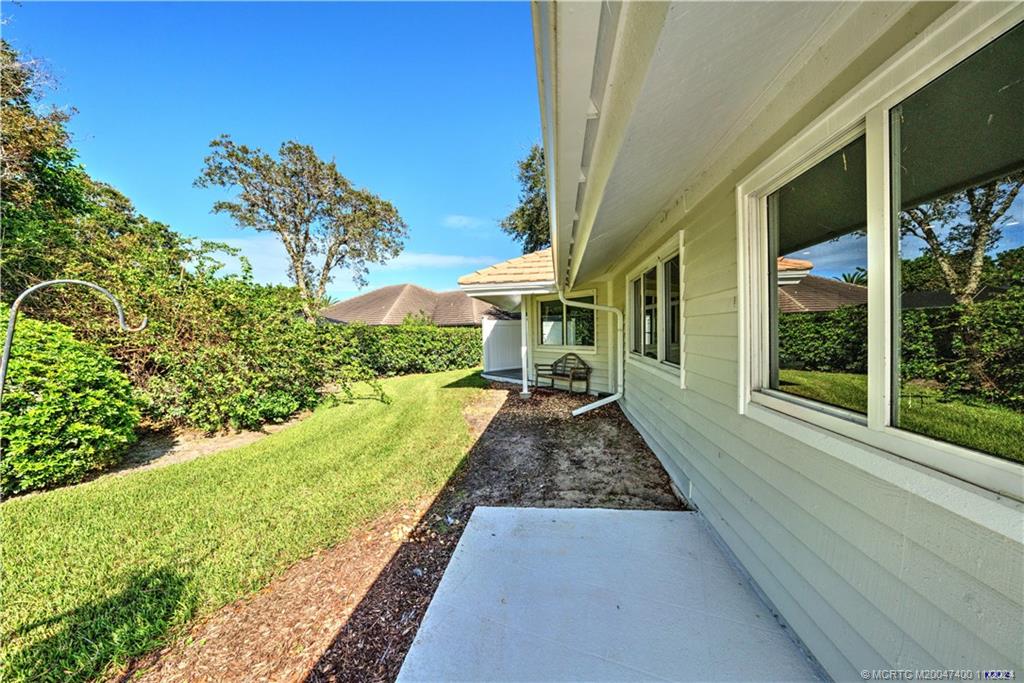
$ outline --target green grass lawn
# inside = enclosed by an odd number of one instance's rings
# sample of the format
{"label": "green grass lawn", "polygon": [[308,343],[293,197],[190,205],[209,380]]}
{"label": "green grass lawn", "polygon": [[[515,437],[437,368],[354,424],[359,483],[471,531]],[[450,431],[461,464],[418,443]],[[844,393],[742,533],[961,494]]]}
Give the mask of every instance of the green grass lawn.
{"label": "green grass lawn", "polygon": [[[917,385],[910,385],[904,388],[900,409],[901,427],[910,431],[1014,460],[1024,461],[1024,414],[999,406],[982,405],[944,399],[938,390]],[[792,370],[780,370],[780,379],[786,392],[825,402],[861,412],[866,412],[866,375]]]}
{"label": "green grass lawn", "polygon": [[318,409],[309,419],[251,445],[164,468],[96,480],[79,486],[11,500],[0,506],[0,528],[3,534],[2,647],[4,680],[80,680],[93,678],[160,644],[189,620],[257,590],[295,561],[342,541],[361,524],[398,505],[438,491],[456,469],[472,439],[461,412],[485,384],[474,371],[457,371],[391,379],[383,382],[391,404],[368,400]]}

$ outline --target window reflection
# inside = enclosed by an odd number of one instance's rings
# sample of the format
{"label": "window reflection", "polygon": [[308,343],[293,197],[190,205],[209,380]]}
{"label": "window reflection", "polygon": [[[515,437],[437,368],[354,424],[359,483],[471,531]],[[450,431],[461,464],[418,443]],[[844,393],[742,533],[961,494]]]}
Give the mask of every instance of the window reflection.
{"label": "window reflection", "polygon": [[900,360],[893,380],[899,397],[893,404],[892,423],[904,429],[1015,460],[1024,460],[1024,245],[1024,87],[1019,66],[1024,62],[1024,25],[1020,25],[911,96],[891,111],[893,222],[899,232],[894,259],[896,283],[894,355]]}
{"label": "window reflection", "polygon": [[769,387],[780,391],[866,414],[867,398],[867,283],[865,140],[861,136],[768,196],[770,257],[769,261],[771,354]]}

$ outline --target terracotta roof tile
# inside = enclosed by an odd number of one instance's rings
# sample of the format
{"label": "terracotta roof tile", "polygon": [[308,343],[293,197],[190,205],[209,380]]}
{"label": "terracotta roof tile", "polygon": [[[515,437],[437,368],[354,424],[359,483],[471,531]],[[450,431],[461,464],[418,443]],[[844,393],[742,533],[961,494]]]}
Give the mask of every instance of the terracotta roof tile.
{"label": "terracotta roof tile", "polygon": [[777,264],[778,271],[809,270],[813,268],[812,262],[805,260],[788,258],[786,257],[778,257]]}
{"label": "terracotta roof tile", "polygon": [[458,283],[463,286],[468,285],[499,284],[538,283],[552,282],[555,278],[551,249],[548,248],[520,256],[479,270],[459,278]]}

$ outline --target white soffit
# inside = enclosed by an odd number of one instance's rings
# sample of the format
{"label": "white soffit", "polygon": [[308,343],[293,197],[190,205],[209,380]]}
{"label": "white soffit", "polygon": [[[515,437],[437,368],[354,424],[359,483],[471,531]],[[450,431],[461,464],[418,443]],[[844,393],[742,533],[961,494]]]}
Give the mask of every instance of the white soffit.
{"label": "white soffit", "polygon": [[839,3],[797,2],[674,2],[669,8],[655,53],[602,199],[577,276],[577,282],[602,275],[627,248],[653,216],[702,170],[737,124],[793,65],[794,61],[807,57],[803,46],[813,42],[839,8]]}

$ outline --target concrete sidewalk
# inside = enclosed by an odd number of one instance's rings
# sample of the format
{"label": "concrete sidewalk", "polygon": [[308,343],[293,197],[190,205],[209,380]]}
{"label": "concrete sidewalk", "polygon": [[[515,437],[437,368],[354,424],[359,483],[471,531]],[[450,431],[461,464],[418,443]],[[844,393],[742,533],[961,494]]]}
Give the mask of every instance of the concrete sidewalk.
{"label": "concrete sidewalk", "polygon": [[695,512],[577,509],[502,508],[478,507],[474,512],[429,607],[399,675],[399,681],[654,680],[819,680],[818,670],[803,654],[715,543]]}

